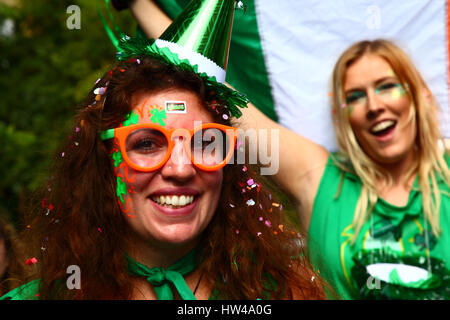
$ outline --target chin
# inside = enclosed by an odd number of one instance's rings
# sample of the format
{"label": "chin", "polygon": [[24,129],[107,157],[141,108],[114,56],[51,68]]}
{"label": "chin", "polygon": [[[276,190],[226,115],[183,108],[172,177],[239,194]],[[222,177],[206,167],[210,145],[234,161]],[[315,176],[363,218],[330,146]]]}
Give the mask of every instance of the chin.
{"label": "chin", "polygon": [[386,150],[383,152],[378,152],[374,154],[371,158],[376,162],[380,164],[384,164],[388,165],[397,163],[408,157],[409,151],[410,150]]}

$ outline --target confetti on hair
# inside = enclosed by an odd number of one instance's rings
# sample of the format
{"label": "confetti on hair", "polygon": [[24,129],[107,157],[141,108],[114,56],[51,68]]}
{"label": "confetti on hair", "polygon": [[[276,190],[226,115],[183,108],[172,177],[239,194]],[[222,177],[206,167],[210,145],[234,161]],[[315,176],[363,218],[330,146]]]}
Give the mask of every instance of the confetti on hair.
{"label": "confetti on hair", "polygon": [[242,171],[245,172],[247,171],[247,167],[244,165],[243,164]]}
{"label": "confetti on hair", "polygon": [[38,260],[34,257],[33,258],[27,259],[25,262],[26,265],[30,265],[29,266],[34,264],[37,263]]}
{"label": "confetti on hair", "polygon": [[271,223],[268,219],[267,221],[266,219],[265,224],[267,227],[271,227]]}
{"label": "confetti on hair", "polygon": [[263,221],[263,217],[260,216],[259,219],[259,221]]}
{"label": "confetti on hair", "polygon": [[237,228],[235,232],[237,233],[235,234],[239,234],[239,232],[240,232]]}
{"label": "confetti on hair", "polygon": [[98,78],[95,83],[96,84],[102,79],[100,78]]}
{"label": "confetti on hair", "polygon": [[231,208],[235,208],[235,206],[231,203],[229,204]]}
{"label": "confetti on hair", "polygon": [[64,157],[65,156],[65,152],[62,152],[61,157]]}
{"label": "confetti on hair", "polygon": [[284,231],[284,227],[281,223],[278,227],[282,232]]}
{"label": "confetti on hair", "polygon": [[342,105],[341,103],[341,108],[345,108],[346,106],[346,104],[344,102]]}
{"label": "confetti on hair", "polygon": [[253,199],[250,199],[245,203],[249,206],[251,206],[255,205],[255,201]]}
{"label": "confetti on hair", "polygon": [[75,132],[79,132],[80,130],[79,126],[78,128],[77,126],[75,129]]}
{"label": "confetti on hair", "polygon": [[273,202],[272,205],[272,206],[277,207],[281,206],[279,205],[281,204]]}
{"label": "confetti on hair", "polygon": [[99,227],[96,229],[101,233],[102,233],[102,229]]}
{"label": "confetti on hair", "polygon": [[251,177],[247,182],[248,185],[250,186],[254,184],[254,181]]}
{"label": "confetti on hair", "polygon": [[258,232],[257,234],[258,238],[262,233],[260,232]]}
{"label": "confetti on hair", "polygon": [[94,94],[99,95],[103,95],[106,91],[107,88],[105,87],[99,87],[93,90]]}
{"label": "confetti on hair", "polygon": [[222,117],[224,120],[228,120],[229,118],[230,117],[226,114],[223,114]]}
{"label": "confetti on hair", "polygon": [[141,63],[140,59],[136,59],[136,61],[139,65]]}

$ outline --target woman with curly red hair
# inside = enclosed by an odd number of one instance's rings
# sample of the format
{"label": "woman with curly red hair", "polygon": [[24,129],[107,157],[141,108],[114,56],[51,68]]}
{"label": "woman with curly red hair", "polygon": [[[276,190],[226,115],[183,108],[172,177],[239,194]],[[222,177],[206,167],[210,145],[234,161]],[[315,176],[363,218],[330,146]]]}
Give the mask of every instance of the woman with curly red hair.
{"label": "woman with curly red hair", "polygon": [[322,283],[310,265],[303,250],[302,238],[288,220],[277,200],[270,192],[270,181],[259,175],[256,168],[242,162],[236,150],[238,130],[230,126],[231,118],[240,116],[239,106],[244,108],[248,101],[240,94],[224,85],[226,64],[235,1],[210,0],[192,2],[158,40],[125,37],[113,38],[120,62],[97,82],[85,105],[77,115],[73,130],[65,146],[59,151],[46,194],[29,230],[34,250],[35,279],[5,295],[5,299],[324,299]]}
{"label": "woman with curly red hair", "polygon": [[[198,75],[148,57],[138,57],[119,64],[98,82],[95,87],[107,89],[94,90],[88,98],[88,106],[78,113],[72,134],[56,159],[50,188],[30,230],[35,236],[33,242],[37,247],[37,279],[15,290],[3,298],[38,299],[206,299],[210,298],[231,299],[290,299],[294,298],[313,299],[323,298],[322,287],[304,255],[297,232],[289,223],[268,188],[269,184],[248,165],[231,164],[227,155],[234,153],[234,130],[230,127],[228,107],[219,101],[212,101],[203,81]],[[182,102],[186,113],[167,113],[155,123],[155,110],[161,111],[161,106],[174,101]],[[67,285],[67,267],[76,265],[81,272],[80,287],[74,289]],[[222,146],[207,155],[206,148],[225,139],[230,146]],[[115,131],[114,140],[107,135]],[[198,148],[198,137],[204,145]],[[170,131],[170,140],[163,135]],[[171,153],[167,158],[167,148]]]}

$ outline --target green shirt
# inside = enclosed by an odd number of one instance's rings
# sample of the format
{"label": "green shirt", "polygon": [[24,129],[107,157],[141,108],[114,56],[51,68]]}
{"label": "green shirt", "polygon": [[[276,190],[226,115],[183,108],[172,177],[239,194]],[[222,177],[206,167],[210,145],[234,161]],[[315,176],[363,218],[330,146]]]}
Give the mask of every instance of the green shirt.
{"label": "green shirt", "polygon": [[[356,175],[340,170],[330,157],[320,183],[314,203],[309,231],[308,243],[313,263],[320,273],[330,284],[342,299],[450,299],[450,199],[448,195],[450,190],[441,177],[437,177],[439,189],[448,193],[441,193],[440,216],[440,225],[442,232],[438,239],[430,233],[431,228],[428,223],[425,229],[422,208],[422,196],[418,188],[418,179],[415,180],[406,205],[401,207],[390,204],[382,199],[378,199],[371,216],[363,226],[356,239],[355,244],[351,244],[353,234],[352,221],[362,185],[361,180]],[[335,196],[342,178],[340,196]],[[450,157],[446,157],[448,165]]]}
{"label": "green shirt", "polygon": [[0,300],[39,300],[39,292],[40,280],[36,279],[25,284],[12,290],[1,297],[0,296]]}

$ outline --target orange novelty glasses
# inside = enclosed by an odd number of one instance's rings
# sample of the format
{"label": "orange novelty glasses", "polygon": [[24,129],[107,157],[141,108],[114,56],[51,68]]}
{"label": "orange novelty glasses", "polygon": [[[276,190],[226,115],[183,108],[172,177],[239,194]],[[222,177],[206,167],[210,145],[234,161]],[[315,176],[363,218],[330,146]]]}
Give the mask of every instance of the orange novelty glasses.
{"label": "orange novelty glasses", "polygon": [[[206,171],[213,171],[218,170],[226,165],[232,158],[238,134],[238,129],[216,123],[205,123],[190,130],[183,128],[179,128],[167,129],[160,125],[149,123],[142,123],[111,129],[101,132],[100,137],[104,140],[116,138],[123,158],[129,166],[136,170],[145,172],[154,171],[162,167],[172,155],[172,160],[176,163],[190,159],[190,162],[200,169]],[[176,145],[181,139],[184,145],[184,149],[187,153],[188,157],[173,156],[172,152]]]}

